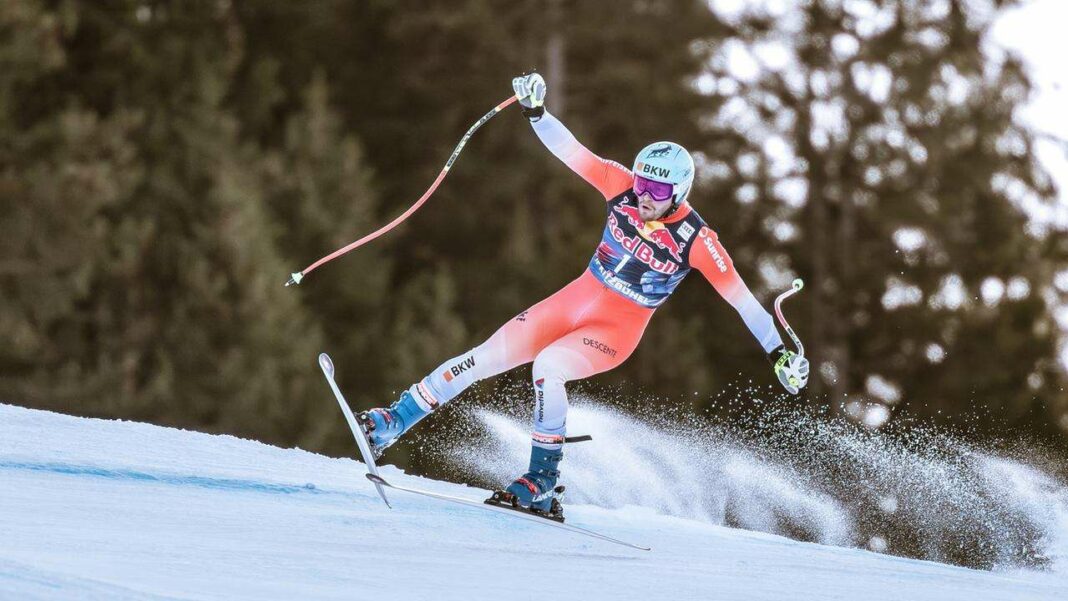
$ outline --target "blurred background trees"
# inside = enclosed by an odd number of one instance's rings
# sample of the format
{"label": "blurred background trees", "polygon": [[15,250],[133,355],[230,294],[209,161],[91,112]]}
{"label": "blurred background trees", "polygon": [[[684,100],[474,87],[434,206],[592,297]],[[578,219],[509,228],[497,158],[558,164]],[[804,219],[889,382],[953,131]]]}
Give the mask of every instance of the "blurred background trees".
{"label": "blurred background trees", "polygon": [[[599,197],[544,150],[518,112],[511,109],[478,133],[432,201],[394,234],[317,272],[297,289],[281,287],[289,272],[373,229],[418,199],[470,122],[509,94],[511,76],[537,68],[550,80],[549,106],[591,150],[625,164],[652,139],[674,139],[698,153],[699,179],[692,202],[719,234],[752,288],[766,303],[796,275],[810,285],[791,312],[817,368],[805,402],[875,426],[900,414],[1049,437],[1064,436],[1068,411],[1052,306],[1064,292],[1052,284],[1067,259],[1063,233],[1034,227],[1023,207],[1053,203],[1054,189],[1034,158],[1031,135],[1012,120],[1030,85],[1018,62],[985,54],[982,37],[1003,3],[801,0],[782,10],[715,11],[699,0],[584,3],[560,0],[415,6],[394,2],[15,0],[0,9],[0,401],[87,415],[123,417],[254,437],[270,442],[348,455],[350,443],[315,366],[319,349],[334,354],[343,384],[359,409],[383,404],[444,359],[480,342],[505,320],[575,278],[585,266],[605,219]],[[620,369],[595,379],[701,409],[730,384],[772,383],[761,352],[731,309],[696,275],[659,311],[638,352]],[[522,370],[488,387],[524,380]]]}

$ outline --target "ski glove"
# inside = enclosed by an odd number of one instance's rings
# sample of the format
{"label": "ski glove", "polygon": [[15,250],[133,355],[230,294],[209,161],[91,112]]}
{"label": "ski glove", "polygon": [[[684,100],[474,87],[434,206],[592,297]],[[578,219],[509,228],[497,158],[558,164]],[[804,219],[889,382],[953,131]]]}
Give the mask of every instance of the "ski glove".
{"label": "ski glove", "polygon": [[543,77],[536,72],[528,75],[523,75],[513,79],[513,88],[516,96],[522,106],[522,114],[532,122],[538,121],[544,112],[544,102],[547,91],[547,86]]}
{"label": "ski glove", "polygon": [[780,345],[769,353],[768,357],[773,366],[774,371],[781,384],[785,387],[788,392],[795,395],[799,393],[800,389],[806,386],[809,375],[809,362],[806,358],[786,349],[784,345]]}

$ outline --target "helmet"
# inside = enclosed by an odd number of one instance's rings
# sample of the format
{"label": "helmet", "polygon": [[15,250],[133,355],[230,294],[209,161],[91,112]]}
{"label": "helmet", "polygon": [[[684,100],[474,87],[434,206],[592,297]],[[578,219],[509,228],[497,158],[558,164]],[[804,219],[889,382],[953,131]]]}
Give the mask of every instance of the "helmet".
{"label": "helmet", "polygon": [[695,170],[694,162],[689,152],[679,144],[667,141],[661,141],[649,145],[642,149],[636,156],[633,168],[633,173],[649,180],[672,184],[674,188],[674,196],[672,202],[673,209],[678,207],[686,198],[691,189]]}

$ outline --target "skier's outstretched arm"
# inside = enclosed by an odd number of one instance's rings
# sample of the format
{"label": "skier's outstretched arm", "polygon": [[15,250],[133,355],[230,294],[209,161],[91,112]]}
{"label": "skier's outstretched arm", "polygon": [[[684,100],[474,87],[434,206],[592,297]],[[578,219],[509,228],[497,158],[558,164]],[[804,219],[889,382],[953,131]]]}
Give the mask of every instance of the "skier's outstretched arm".
{"label": "skier's outstretched arm", "polygon": [[553,115],[546,110],[540,119],[531,122],[533,128],[539,138],[554,155],[594,187],[608,200],[617,196],[631,187],[633,180],[631,171],[618,163],[600,157],[578,142],[572,133]]}
{"label": "skier's outstretched arm", "polygon": [[809,361],[786,348],[770,314],[761,306],[735,269],[729,255],[719,242],[716,233],[707,226],[703,226],[691,251],[690,264],[699,270],[714,287],[738,312],[748,328],[764,349],[779,381],[792,394],[797,394],[807,384],[809,373]]}
{"label": "skier's outstretched arm", "polygon": [[513,87],[523,107],[523,113],[530,121],[535,132],[546,147],[559,159],[597,189],[608,200],[617,196],[631,187],[633,180],[631,171],[618,163],[600,157],[581,144],[569,130],[554,116],[545,109],[544,102],[547,88],[541,76],[535,73],[530,75],[514,78]]}
{"label": "skier's outstretched arm", "polygon": [[782,339],[769,312],[761,306],[734,267],[731,259],[719,240],[715,232],[706,226],[702,226],[689,258],[691,265],[698,269],[726,301],[733,306],[767,354],[784,345]]}

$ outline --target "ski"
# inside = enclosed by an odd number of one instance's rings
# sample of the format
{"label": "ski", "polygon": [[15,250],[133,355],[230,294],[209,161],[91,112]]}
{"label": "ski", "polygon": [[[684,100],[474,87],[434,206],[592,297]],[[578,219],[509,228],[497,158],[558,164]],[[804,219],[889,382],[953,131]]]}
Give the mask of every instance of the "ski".
{"label": "ski", "polygon": [[531,513],[522,509],[516,509],[494,504],[488,504],[483,501],[469,499],[417,489],[390,483],[375,473],[369,473],[365,476],[377,486],[382,486],[423,496],[487,510],[524,519],[612,543],[643,551],[650,551],[651,547],[646,547],[624,541],[584,528]]}
{"label": "ski", "polygon": [[[388,507],[392,507],[383,489],[390,488],[424,496],[505,514],[547,525],[608,542],[648,552],[651,548],[630,543],[590,530],[538,515],[519,508],[514,508],[406,487],[389,483],[379,474],[366,432],[361,424],[354,416],[336,382],[333,362],[326,353],[320,353],[319,364],[351,430],[368,471],[366,476],[374,485],[378,493]],[[588,441],[588,436],[575,438]]]}
{"label": "ski", "polygon": [[[325,353],[321,353],[318,358],[319,364],[351,430],[368,471],[368,476],[374,475],[378,478],[378,471],[366,432],[363,427],[355,418],[336,382],[334,376],[334,366],[330,357]],[[392,508],[382,485],[376,482],[375,486],[378,493],[388,507]]]}

